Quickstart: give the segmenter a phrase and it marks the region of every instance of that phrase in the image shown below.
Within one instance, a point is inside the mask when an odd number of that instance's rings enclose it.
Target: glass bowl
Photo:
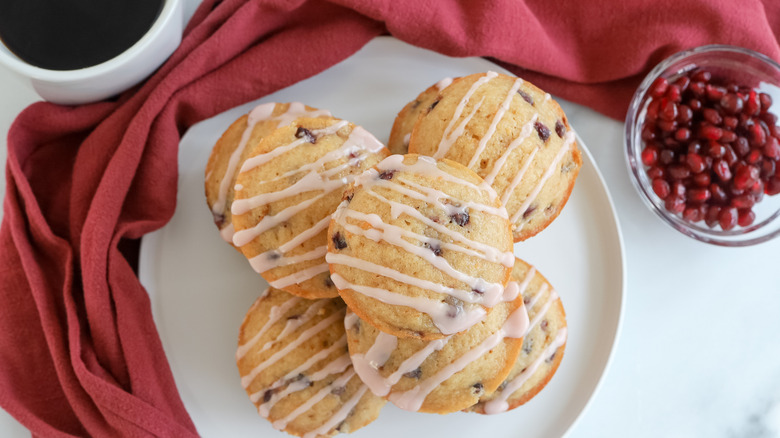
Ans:
[[[719,78],[739,85],[753,88],[772,97],[774,103],[770,108],[772,113],[780,116],[780,65],[764,55],[744,48],[722,45],[708,45],[677,53],[658,64],[645,78],[634,95],[629,108],[625,124],[625,151],[630,177],[642,200],[662,221],[681,233],[700,241],[721,246],[736,247],[756,244],[772,239],[780,234],[780,194],[772,196],[766,195],[752,207],[756,216],[752,224],[743,227],[738,225],[730,230],[723,230],[717,225],[711,229],[704,221],[690,222],[683,218],[681,214],[668,211],[663,201],[654,191],[641,156],[645,143],[641,136],[646,117],[649,103],[652,99],[651,88],[658,77],[664,77],[670,83],[682,76],[699,69],[711,71],[714,78]]]

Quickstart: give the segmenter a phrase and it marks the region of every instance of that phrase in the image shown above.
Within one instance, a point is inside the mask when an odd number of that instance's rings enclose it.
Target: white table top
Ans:
[[[780,239],[748,248],[721,248],[697,242],[669,228],[644,206],[630,183],[623,156],[623,124],[578,105],[562,102],[569,119],[591,151],[604,176],[613,197],[624,236],[628,279],[623,327],[611,366],[589,408],[568,436],[572,438],[589,437],[761,437],[780,436],[780,328],[780,278],[774,271],[780,261]],[[27,105],[39,99],[27,82],[0,67],[0,161],[5,162],[7,132],[15,116]],[[0,437],[28,437],[30,433],[0,409]],[[0,193],[5,193],[4,165],[0,169]]]

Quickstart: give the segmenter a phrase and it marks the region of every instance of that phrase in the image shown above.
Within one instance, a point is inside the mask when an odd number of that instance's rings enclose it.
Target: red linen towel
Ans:
[[[39,436],[193,436],[198,434],[180,400],[151,316],[148,297],[121,250],[127,242],[162,226],[172,215],[175,207],[177,148],[181,135],[196,122],[309,77],[348,57],[375,36],[386,32],[408,42],[453,56],[487,56],[554,94],[579,102],[617,118],[623,117],[631,94],[643,75],[658,61],[681,49],[709,43],[728,43],[752,48],[780,60],[780,2],[759,2],[646,0],[631,2],[607,1],[401,1],[205,0],[187,27],[182,45],[158,72],[140,86],[123,94],[118,100],[71,108],[43,103],[30,106],[16,120],[8,136],[7,186],[0,242],[0,405]]]

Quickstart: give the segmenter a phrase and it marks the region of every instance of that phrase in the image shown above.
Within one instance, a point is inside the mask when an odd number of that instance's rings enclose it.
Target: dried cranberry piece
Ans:
[[[314,135],[313,135],[311,131],[303,127],[298,127],[295,133],[295,137],[301,139],[299,138],[304,138],[307,142],[311,143],[315,143],[316,139]]]
[[[534,123],[534,126],[539,137],[542,141],[546,143],[550,136],[550,132],[549,128],[542,123],[538,121]]]
[[[335,249],[339,250],[343,249],[347,247],[347,243],[344,237],[343,237],[339,231],[338,231],[333,234],[332,239],[333,244]]]

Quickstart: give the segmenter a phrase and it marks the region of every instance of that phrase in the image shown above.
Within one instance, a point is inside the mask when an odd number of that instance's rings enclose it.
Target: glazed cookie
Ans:
[[[385,397],[404,410],[444,414],[464,409],[475,404],[483,394],[493,392],[510,372],[523,344],[522,337],[528,326],[528,316],[522,301],[522,296],[515,294],[515,300],[500,303],[481,321],[462,333],[431,341],[396,337],[380,331],[371,325],[360,321],[354,313],[348,312],[345,321],[350,355],[356,372],[376,395]]]
[[[519,259],[515,263],[512,274],[512,283],[516,284],[523,297],[530,321],[521,352],[513,368],[508,376],[495,392],[482,396],[479,402],[467,410],[484,414],[493,414],[510,410],[527,402],[546,386],[560,365],[563,356],[567,338],[567,327],[564,309],[556,292],[545,278],[531,266]]]
[[[327,230],[331,215],[340,203],[345,186],[356,176],[388,155],[387,149],[372,135],[361,127],[336,118],[301,118],[271,133],[254,146],[241,167],[236,181],[235,196],[231,209],[235,232],[233,242],[249,260],[252,267],[264,277],[272,286],[306,298],[337,297],[337,291],[329,277],[328,266],[325,261]]]
[[[293,103],[266,103],[258,106],[234,122],[223,134],[213,148],[205,170],[205,191],[207,203],[212,212],[214,220],[224,240],[232,244],[233,231],[232,216],[230,210],[234,197],[234,187],[239,168],[251,149],[259,140],[273,132],[277,127],[286,125],[299,117],[329,117],[330,113],[325,110],[319,110],[293,101]]]
[[[307,438],[332,436],[340,432],[348,433],[357,430],[376,419],[385,401],[368,390],[356,374],[349,357],[344,326],[345,305],[338,299],[306,300],[271,287],[250,308],[241,326],[236,357],[242,384],[261,416],[269,420],[276,429]]]
[[[365,172],[345,191],[344,200],[334,215],[329,230],[327,262],[330,266],[332,280],[350,309],[361,318],[381,330],[399,337],[432,340],[463,331],[482,320],[491,307],[499,303],[514,262],[510,224],[494,190],[473,172],[455,162],[414,155],[391,155],[372,169]]]
[[[400,111],[395,119],[388,142],[388,148],[392,154],[406,154],[408,151],[409,139],[415,123],[422,114],[425,114],[432,109],[431,106],[440,99],[440,92],[453,82],[451,78],[445,78],[435,84],[424,91],[414,100],[410,102]]]
[[[545,93],[531,84],[520,79],[492,72],[460,77],[441,92],[441,97],[426,114],[421,114],[414,126],[409,143],[409,152],[454,160],[469,167],[491,184],[506,207],[514,227],[513,234],[515,241],[525,240],[541,231],[558,215],[568,199],[581,166],[581,157],[575,139],[575,135],[559,105]]]

